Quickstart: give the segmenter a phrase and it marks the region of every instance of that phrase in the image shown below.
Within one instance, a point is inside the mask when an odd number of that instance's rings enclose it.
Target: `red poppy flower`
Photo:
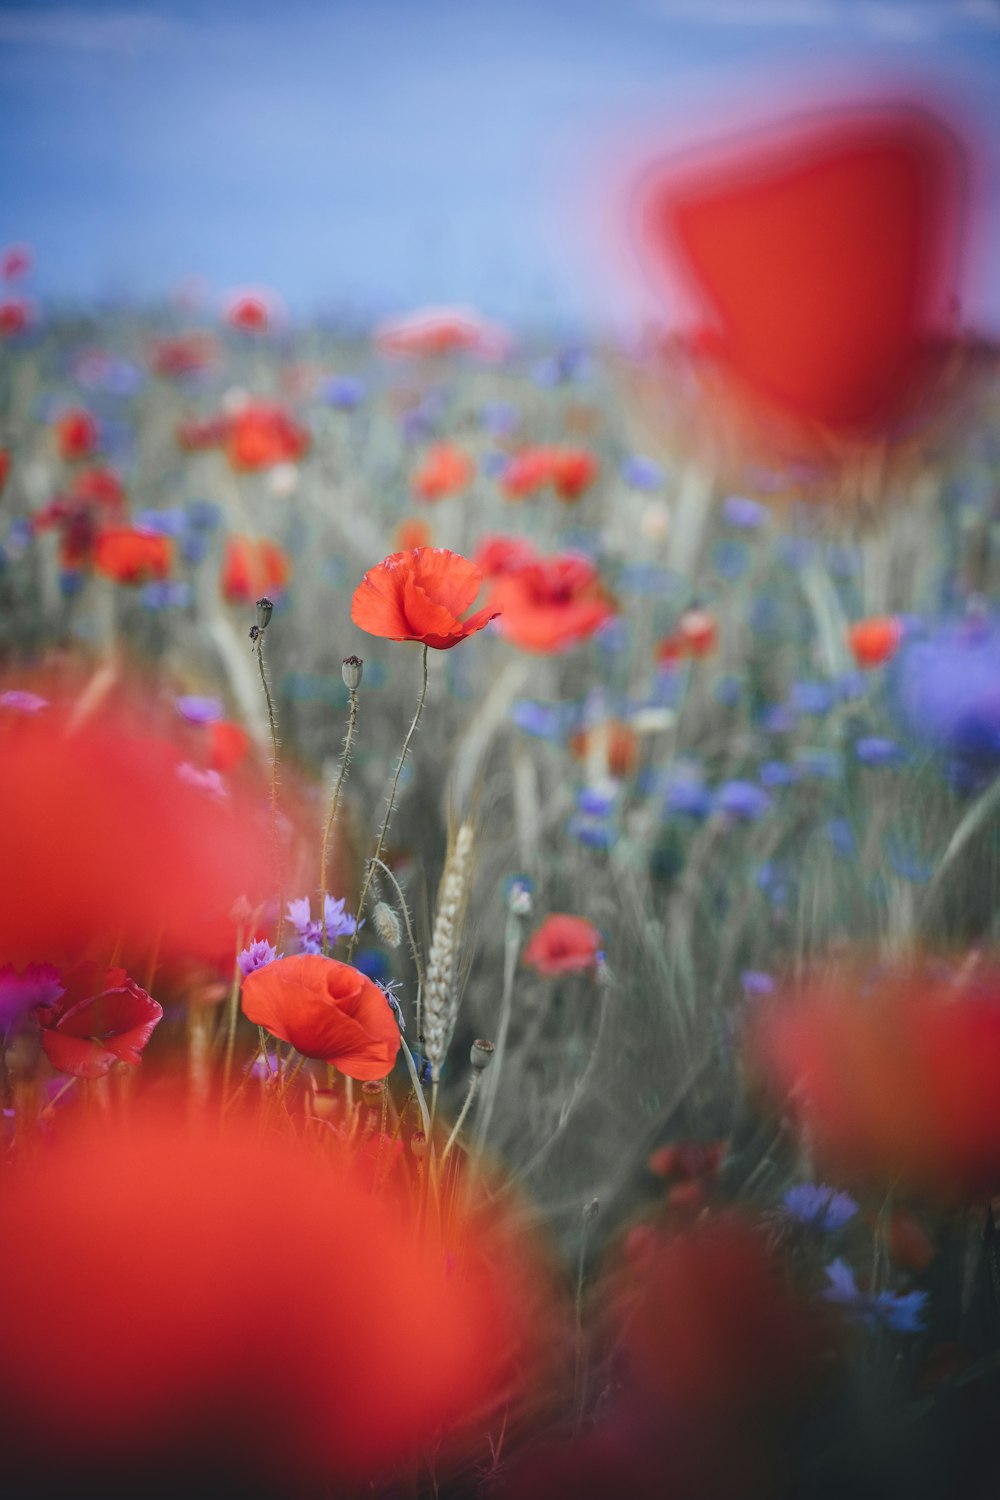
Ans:
[[[477,314],[465,309],[429,308],[383,324],[375,332],[375,344],[380,351],[398,357],[438,357],[460,352],[476,352],[491,358],[503,353],[509,345],[509,336],[497,325],[489,323]]]
[[[586,919],[568,914],[549,914],[524,949],[523,962],[541,974],[550,977],[568,973],[592,971],[596,968],[599,954],[603,948],[603,939],[599,930]]]
[[[126,495],[121,479],[114,471],[103,467],[95,467],[79,471],[73,476],[68,493],[71,499],[113,513],[124,511]]]
[[[0,492],[1,494],[6,485],[10,470],[11,462],[11,456],[8,450],[0,448]]]
[[[666,174],[646,192],[644,222],[646,242],[653,256],[678,262],[692,285],[708,328],[702,342],[753,398],[801,423],[850,434],[878,431],[904,409],[925,376],[928,347],[943,327],[954,295],[963,149],[943,125],[918,109],[886,108],[807,120],[757,141],[724,147],[710,160]]]
[[[869,669],[885,664],[894,656],[902,639],[903,631],[900,621],[892,616],[870,618],[856,623],[848,629],[848,644],[859,667]]]
[[[179,378],[208,368],[215,360],[217,351],[215,341],[210,334],[193,333],[159,339],[153,343],[149,357],[150,366],[154,373],[170,378]]]
[[[92,956],[105,959],[116,948],[132,972],[144,973],[155,950],[163,961],[197,959],[231,965],[237,931],[231,908],[242,894],[254,905],[273,890],[273,841],[267,818],[260,813],[261,787],[231,787],[224,805],[183,781],[177,770],[186,757],[179,745],[149,732],[156,706],[140,702],[132,713],[108,709],[86,723],[73,723],[73,705],[63,706],[42,683],[43,694],[52,701],[43,725],[21,716],[5,725],[2,747],[4,775],[0,782],[0,825],[4,830],[4,859],[0,863],[0,952],[12,962],[64,962]]]
[[[408,551],[432,545],[432,536],[431,529],[425,521],[419,518],[409,518],[402,521],[397,525],[394,535],[395,546],[398,551]]]
[[[270,323],[270,316],[267,303],[262,296],[251,294],[244,294],[236,297],[227,308],[225,316],[230,326],[241,331],[258,332],[266,331]]]
[[[227,441],[232,420],[226,415],[211,418],[182,420],[176,427],[176,436],[179,446],[189,452],[197,452],[224,446]]]
[[[597,570],[589,560],[567,553],[537,560],[499,579],[494,586],[491,603],[503,615],[500,632],[520,648],[540,653],[555,653],[567,650],[592,636],[616,611],[600,580]]]
[[[170,572],[172,551],[169,539],[158,533],[123,527],[110,529],[100,532],[95,541],[93,556],[96,571],[122,584],[136,585],[152,580],[165,578]]]
[[[23,332],[31,324],[33,309],[31,303],[23,298],[7,298],[0,301],[0,337],[8,337]]]
[[[163,1014],[161,1006],[120,967],[103,971],[84,971],[67,979],[68,991],[52,1004],[36,1007],[43,1048],[53,1068],[83,1078],[95,1078],[105,1075],[117,1061],[135,1066]]]
[[[554,481],[554,450],[549,447],[534,447],[524,449],[512,456],[505,466],[501,480],[501,488],[506,499],[517,500],[528,498]]]
[[[533,545],[525,538],[500,535],[492,535],[483,539],[477,548],[474,559],[475,564],[487,579],[491,580],[505,574],[518,571],[525,566],[538,560],[538,555]]]
[[[233,769],[243,761],[249,748],[250,742],[249,736],[242,726],[234,722],[222,720],[213,722],[208,728],[209,750],[209,762],[212,769],[224,773]]]
[[[157,1493],[237,1494],[352,1493],[378,1488],[415,1460],[429,1433],[447,1435],[440,1457],[447,1466],[454,1434],[521,1388],[533,1345],[529,1252],[500,1221],[453,1211],[446,1231],[429,1221],[420,1226],[405,1194],[370,1190],[321,1149],[332,1138],[323,1133],[308,1149],[246,1117],[216,1129],[204,1118],[153,1117],[134,1107],[123,1130],[79,1125],[0,1183],[0,1283],[5,1291],[4,1358],[0,1365],[0,1430],[7,1485],[17,1494],[143,1494],[155,1475]],[[388,1394],[387,1369],[420,1371]],[[262,1328],[259,1313],[263,1289],[268,1307]]]
[[[397,641],[417,641],[436,649],[449,649],[486,626],[500,611],[487,605],[464,621],[459,618],[474,602],[483,580],[480,570],[470,561],[443,548],[420,548],[393,554],[366,574],[352,597],[351,620],[369,634]]]
[[[901,968],[868,980],[853,971],[761,1011],[752,1042],[752,1054],[772,1084],[791,1094],[796,1114],[807,1128],[815,1155],[840,1179],[886,1183],[897,1179],[907,1186],[944,1199],[1000,1188],[1000,969],[985,970],[970,976]]]
[[[678,633],[688,655],[701,659],[715,651],[718,639],[718,628],[715,620],[709,612],[701,609],[690,609],[684,611],[678,623]]]
[[[227,439],[227,452],[231,466],[238,471],[252,471],[299,459],[307,452],[311,436],[280,406],[262,403],[250,403],[229,420]]]
[[[251,973],[242,984],[243,1011],[249,1019],[296,1048],[302,1055],[332,1064],[349,1077],[362,1081],[383,1079],[392,1070],[399,1048],[399,1030],[384,991],[351,965],[318,955],[309,954],[279,959]]]
[[[64,413],[57,423],[55,428],[57,445],[61,457],[66,461],[75,461],[90,456],[98,447],[98,428],[93,418],[85,409],[73,409]]]
[[[31,268],[32,262],[32,253],[29,245],[17,244],[6,248],[0,258],[0,275],[6,280],[16,280],[26,275]]]
[[[263,596],[273,597],[285,592],[291,576],[291,560],[279,545],[266,538],[256,540],[242,536],[229,536],[226,541],[221,578],[222,594],[231,603],[248,604]]]
[[[467,488],[475,476],[475,464],[471,457],[453,444],[447,443],[432,447],[427,454],[423,463],[412,478],[411,485],[414,494],[427,501],[435,501],[460,493]]]
[[[583,449],[557,449],[552,450],[551,463],[552,482],[560,499],[567,502],[577,501],[592,486],[599,472],[599,465],[593,455]]]
[[[587,760],[592,751],[597,752],[612,777],[627,777],[635,771],[638,761],[639,748],[637,735],[629,726],[617,721],[612,721],[574,735],[570,741],[570,751],[577,760]]]

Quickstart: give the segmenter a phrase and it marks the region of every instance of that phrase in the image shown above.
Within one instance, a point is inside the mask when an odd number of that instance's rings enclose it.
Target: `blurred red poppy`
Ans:
[[[124,510],[126,496],[122,481],[114,471],[105,467],[94,467],[78,471],[73,475],[68,493],[73,500],[100,508],[116,514]]]
[[[639,754],[639,742],[635,731],[629,726],[619,721],[612,721],[578,733],[570,738],[569,747],[572,755],[579,760],[586,760],[592,751],[598,752],[610,775],[619,778],[631,775],[637,767]]]
[[[393,554],[367,573],[353,595],[351,617],[354,623],[369,634],[397,641],[416,641],[436,649],[449,649],[485,627],[500,611],[487,605],[464,621],[459,617],[472,605],[480,589],[483,575],[472,562],[444,548],[420,548]]]
[[[243,1009],[249,1019],[296,1048],[302,1055],[332,1064],[349,1077],[363,1081],[383,1079],[392,1070],[399,1048],[399,1029],[384,991],[354,967],[314,953],[279,959],[251,973],[243,982],[242,995]]]
[[[105,960],[114,949],[133,972],[143,973],[154,950],[165,960],[196,958],[231,966],[236,934],[232,905],[243,894],[254,906],[273,890],[273,846],[259,787],[232,788],[225,805],[184,781],[177,772],[184,758],[178,746],[143,727],[156,720],[154,706],[140,703],[134,713],[110,708],[84,724],[74,723],[72,708],[53,700],[41,723],[22,716],[7,721],[2,743],[4,775],[0,782],[0,825],[4,830],[4,859],[0,863],[0,953],[13,962],[57,962],[92,957]]]
[[[414,494],[427,501],[435,501],[460,493],[467,488],[475,477],[475,463],[468,454],[453,444],[445,443],[431,447],[420,467],[413,476],[411,486]]]
[[[568,973],[592,971],[596,968],[604,940],[598,928],[584,918],[567,914],[555,913],[548,916],[526,945],[523,956],[524,963],[544,976],[552,977]]]
[[[854,624],[848,629],[848,644],[859,667],[869,669],[885,664],[894,656],[902,639],[903,633],[901,622],[893,616],[871,617]]]
[[[551,466],[552,482],[560,499],[567,502],[577,501],[594,484],[599,472],[599,466],[594,456],[584,449],[556,448],[551,452]]]
[[[258,332],[266,331],[270,323],[270,316],[267,304],[263,297],[251,294],[239,295],[231,301],[226,311],[226,320],[230,326],[241,331]]]
[[[394,540],[397,551],[408,551],[418,548],[426,547],[432,545],[432,535],[430,526],[423,520],[419,518],[408,518],[399,522],[394,533]]]
[[[506,499],[517,500],[528,498],[552,482],[554,465],[553,450],[549,447],[534,447],[524,449],[512,456],[504,468],[501,479],[501,488]]]
[[[13,280],[21,278],[30,271],[32,264],[32,253],[29,246],[22,244],[16,244],[7,247],[0,258],[0,275],[6,280]]]
[[[1,494],[6,485],[10,470],[11,462],[11,455],[8,450],[0,448],[0,492]]]
[[[603,586],[596,568],[589,560],[570,554],[541,558],[499,578],[492,589],[491,604],[503,615],[500,633],[522,649],[540,653],[557,653],[570,649],[590,637],[617,612]]]
[[[33,304],[24,298],[6,298],[0,301],[0,337],[8,337],[23,332],[32,322]]]
[[[217,352],[215,340],[208,333],[191,333],[157,339],[150,348],[149,363],[154,373],[169,378],[178,378],[204,370],[216,360]]]
[[[235,471],[253,471],[286,462],[295,462],[307,452],[311,441],[309,433],[294,421],[287,411],[280,406],[266,403],[250,403],[229,420],[226,442],[228,458]]]
[[[104,1076],[116,1062],[138,1065],[144,1049],[163,1014],[161,1006],[120,967],[100,971],[91,967],[65,976],[66,992],[53,1003],[35,1008],[40,1027],[42,1046],[51,1065],[60,1071],[84,1078]]]
[[[56,424],[55,431],[57,446],[61,457],[66,461],[76,461],[90,456],[98,447],[98,429],[93,417],[85,410],[81,408],[66,411]]]
[[[0,1275],[5,1297],[4,1357],[0,1365],[0,1430],[7,1483],[17,1494],[168,1494],[281,1496],[383,1489],[435,1433],[436,1460],[447,1466],[456,1432],[519,1391],[533,1347],[530,1252],[499,1220],[457,1210],[443,1230],[432,1215],[419,1227],[409,1199],[385,1186],[375,1195],[322,1151],[325,1134],[313,1149],[239,1116],[222,1131],[203,1117],[153,1116],[134,1106],[123,1130],[83,1125],[3,1176]],[[400,1368],[420,1375],[386,1388],[386,1371]]]
[[[484,538],[478,545],[474,559],[476,565],[487,579],[491,580],[506,573],[515,572],[538,559],[534,546],[525,538],[500,535],[492,535]]]
[[[122,584],[136,585],[152,580],[163,579],[169,574],[172,556],[172,548],[169,539],[158,533],[122,527],[104,530],[96,536],[93,553],[94,566],[99,573]]]
[[[231,721],[219,720],[208,725],[209,755],[209,762],[212,769],[224,773],[233,769],[245,759],[250,745],[250,738],[241,725]]]
[[[934,340],[944,333],[955,294],[964,156],[962,146],[943,124],[918,108],[861,109],[798,121],[757,140],[726,145],[696,165],[664,171],[644,190],[643,229],[648,249],[657,260],[679,264],[690,281],[706,325],[699,342],[752,398],[802,424],[845,434],[867,434],[884,429],[908,406],[924,381]]]
[[[490,357],[498,357],[510,344],[506,331],[469,310],[456,308],[428,308],[382,324],[375,332],[375,345],[381,352],[400,357],[438,357],[461,352],[475,352]]]
[[[838,1181],[893,1182],[945,1200],[1000,1188],[1000,969],[985,969],[964,975],[928,965],[921,968],[903,966],[867,976],[858,971],[845,972],[761,1010],[751,1040],[751,1056],[774,1088],[789,1094],[797,1117],[808,1130],[812,1150]]]
[[[291,560],[278,544],[266,538],[257,540],[242,536],[229,536],[226,541],[220,584],[224,596],[229,602],[241,604],[253,603],[262,596],[276,597],[283,593],[291,578]]]
[[[702,658],[711,654],[716,648],[718,640],[718,628],[715,619],[708,611],[696,607],[683,612],[678,623],[678,633],[687,655],[697,658]]]

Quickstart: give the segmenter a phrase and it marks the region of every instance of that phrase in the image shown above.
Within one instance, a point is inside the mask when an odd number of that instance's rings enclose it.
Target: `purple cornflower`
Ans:
[[[676,778],[666,790],[664,805],[665,811],[669,814],[683,814],[698,818],[707,816],[712,802],[711,793],[700,779],[691,775],[681,775]]]
[[[181,716],[190,723],[196,725],[207,725],[222,719],[224,715],[223,703],[216,697],[191,695],[182,695],[176,699],[176,707]]]
[[[282,955],[278,954],[275,946],[271,944],[263,937],[255,940],[238,955],[237,962],[241,974],[245,978],[250,974],[266,966]]]
[[[299,939],[301,953],[318,954],[322,952],[323,936],[323,925],[321,919],[313,920],[311,912],[311,902],[307,896],[288,902],[287,913]],[[341,936],[350,936],[355,932],[357,924],[354,918],[345,912],[346,902],[344,898],[335,901],[328,893],[325,898],[326,926],[328,941],[334,944]]]
[[[972,617],[944,625],[929,639],[904,642],[893,669],[891,690],[897,716],[911,732],[942,752],[968,762],[993,765],[1000,760],[1000,619]]]
[[[836,752],[814,747],[802,747],[795,753],[794,764],[801,777],[823,780],[837,780],[841,773],[841,760]]]
[[[152,580],[143,585],[140,591],[140,602],[145,609],[156,612],[170,608],[182,608],[190,605],[193,595],[191,585],[183,580],[171,580]]]
[[[18,712],[29,714],[34,714],[49,706],[48,700],[36,694],[26,690],[11,689],[0,694],[0,706],[12,709]]]
[[[859,739],[855,745],[855,755],[862,764],[873,767],[897,765],[901,758],[900,748],[894,740],[878,736],[868,736]]]
[[[321,400],[334,409],[345,411],[353,411],[365,400],[366,390],[364,383],[355,376],[331,376],[321,382],[318,391]]]
[[[763,787],[772,788],[793,784],[797,778],[793,767],[784,762],[778,761],[770,761],[762,764],[759,769],[759,778]]]
[[[714,811],[742,821],[756,821],[770,811],[773,803],[767,792],[753,783],[740,780],[734,780],[725,784],[717,791],[714,802]]]
[[[773,976],[764,971],[744,971],[740,976],[740,981],[745,995],[749,998],[758,998],[774,993],[776,986]]]
[[[832,686],[828,683],[813,681],[802,681],[793,684],[789,704],[795,713],[820,715],[829,711],[833,704],[835,695]]]
[[[182,506],[161,509],[143,509],[134,515],[134,525],[140,529],[169,537],[179,537],[187,526],[187,514]]]
[[[626,458],[621,465],[621,478],[632,488],[643,491],[659,490],[663,485],[665,477],[663,468],[650,458],[639,455],[633,455]]]
[[[784,1194],[782,1202],[789,1214],[803,1224],[827,1232],[833,1232],[844,1226],[858,1211],[858,1204],[851,1196],[832,1187],[810,1183],[802,1183],[791,1188]]]
[[[51,1004],[65,992],[61,983],[59,970],[51,965],[28,965],[21,974],[9,963],[0,968],[0,1031],[6,1030],[18,1016],[34,1006]]]
[[[887,1291],[876,1294],[862,1292],[858,1287],[853,1272],[842,1259],[837,1258],[825,1269],[829,1284],[822,1294],[824,1299],[842,1306],[851,1319],[873,1329],[880,1324],[893,1331],[901,1333],[918,1333],[922,1328],[921,1316],[927,1301],[927,1293],[916,1291],[906,1294],[898,1294]]]
[[[724,500],[721,508],[724,521],[730,526],[742,530],[755,530],[764,525],[770,516],[766,506],[750,498],[739,495],[731,495]]]

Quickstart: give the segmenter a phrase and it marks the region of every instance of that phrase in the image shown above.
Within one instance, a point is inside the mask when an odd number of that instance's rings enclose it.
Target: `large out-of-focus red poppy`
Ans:
[[[553,977],[569,973],[593,971],[597,967],[599,955],[603,947],[603,938],[598,928],[582,917],[554,912],[546,918],[525,947],[523,958],[524,963],[544,976]]]
[[[369,634],[397,641],[416,641],[436,649],[449,649],[485,627],[500,611],[490,604],[462,621],[460,616],[472,605],[482,585],[482,573],[472,562],[444,548],[421,548],[393,554],[367,572],[353,595],[351,617],[354,623]]]
[[[437,444],[429,450],[420,466],[412,477],[411,486],[414,494],[425,501],[436,501],[458,494],[467,489],[475,476],[475,463],[469,454],[451,443]]]
[[[266,538],[256,539],[236,535],[227,537],[220,582],[223,595],[230,603],[251,604],[263,596],[273,597],[281,595],[287,587],[291,576],[291,561],[280,545]]]
[[[589,560],[569,553],[541,558],[496,580],[491,598],[492,606],[502,613],[500,633],[522,649],[545,654],[565,651],[589,638],[616,613],[615,605],[605,590],[596,568]]]
[[[236,471],[254,471],[286,462],[295,462],[305,454],[310,444],[310,435],[279,405],[255,402],[247,405],[230,419],[226,440],[228,457],[231,465]]]
[[[698,162],[661,170],[644,186],[642,229],[649,255],[682,271],[705,322],[699,342],[750,398],[796,422],[835,433],[865,435],[884,429],[907,407],[924,380],[931,345],[945,331],[956,284],[964,161],[962,148],[944,124],[917,108],[903,106],[842,111],[793,122],[762,137],[727,144]]]
[[[138,1065],[144,1049],[163,1014],[161,1006],[120,967],[100,971],[86,966],[81,972],[64,976],[68,988],[55,1002],[37,1007],[43,1049],[51,1065],[62,1072],[89,1079],[105,1075],[116,1062]]]
[[[348,1076],[363,1081],[383,1079],[390,1073],[399,1050],[399,1030],[385,992],[353,966],[320,955],[310,954],[281,958],[251,973],[242,984],[242,1007],[248,1018],[304,1055],[333,1065]]]
[[[0,1282],[5,1298],[4,1357],[0,1364],[0,1427],[6,1482],[16,1494],[133,1494],[264,1495],[379,1489],[415,1458],[431,1433],[445,1467],[457,1432],[519,1392],[534,1344],[530,1251],[498,1219],[458,1210],[442,1229],[432,1215],[418,1229],[415,1202],[385,1186],[376,1195],[322,1152],[326,1133],[310,1148],[240,1117],[224,1128],[174,1112],[161,1118],[133,1108],[126,1129],[81,1126],[0,1183]],[[386,1387],[386,1371],[401,1369],[411,1376]]]
[[[788,1094],[797,1117],[808,1130],[814,1156],[840,1181],[872,1182],[882,1187],[892,1182],[948,1200],[1000,1188],[1000,970],[993,968],[965,976],[940,970],[901,967],[868,977],[852,970],[798,994],[788,994],[760,1012],[751,1040],[751,1056],[774,1088]]]
[[[172,549],[169,539],[158,533],[134,528],[120,527],[106,529],[97,535],[93,552],[94,566],[99,573],[122,584],[134,585],[165,578],[170,572]]]
[[[154,709],[105,711],[85,724],[73,724],[72,705],[52,701],[42,723],[23,716],[8,719],[1,741],[4,775],[0,782],[0,824],[4,831],[4,857],[0,864],[0,957],[16,963],[76,961],[86,956],[105,961],[116,951],[132,972],[144,973],[154,951],[164,960],[197,959],[231,965],[236,936],[232,907],[242,894],[255,906],[275,889],[273,845],[263,786],[233,787],[224,804],[187,783],[177,772],[186,757],[180,747],[146,728]]]
[[[85,409],[75,408],[64,413],[56,423],[55,434],[59,454],[65,461],[75,461],[88,457],[97,449],[99,437],[97,425],[93,417]]]
[[[427,308],[381,324],[375,331],[375,345],[381,352],[398,357],[437,357],[462,352],[475,352],[488,357],[498,357],[509,347],[510,337],[502,327],[488,322],[475,312],[462,308]]]

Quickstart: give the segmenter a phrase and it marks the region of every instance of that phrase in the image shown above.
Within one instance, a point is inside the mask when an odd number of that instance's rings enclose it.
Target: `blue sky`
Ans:
[[[351,306],[364,313],[436,302],[472,303],[489,315],[519,322],[624,323],[639,316],[641,299],[601,244],[622,206],[614,200],[639,139],[653,147],[677,132],[711,129],[738,98],[765,115],[782,88],[807,90],[817,75],[924,80],[977,110],[1000,137],[1000,0],[461,0],[270,0],[8,5],[0,1],[0,90],[5,128],[0,137],[0,244],[25,238],[37,251],[36,289],[44,295],[85,301],[101,295],[157,296],[192,272],[205,276],[215,291],[257,282],[277,287],[295,312]],[[1000,287],[977,293],[982,319],[1000,324]],[[985,173],[1000,187],[1000,169],[991,157]]]

